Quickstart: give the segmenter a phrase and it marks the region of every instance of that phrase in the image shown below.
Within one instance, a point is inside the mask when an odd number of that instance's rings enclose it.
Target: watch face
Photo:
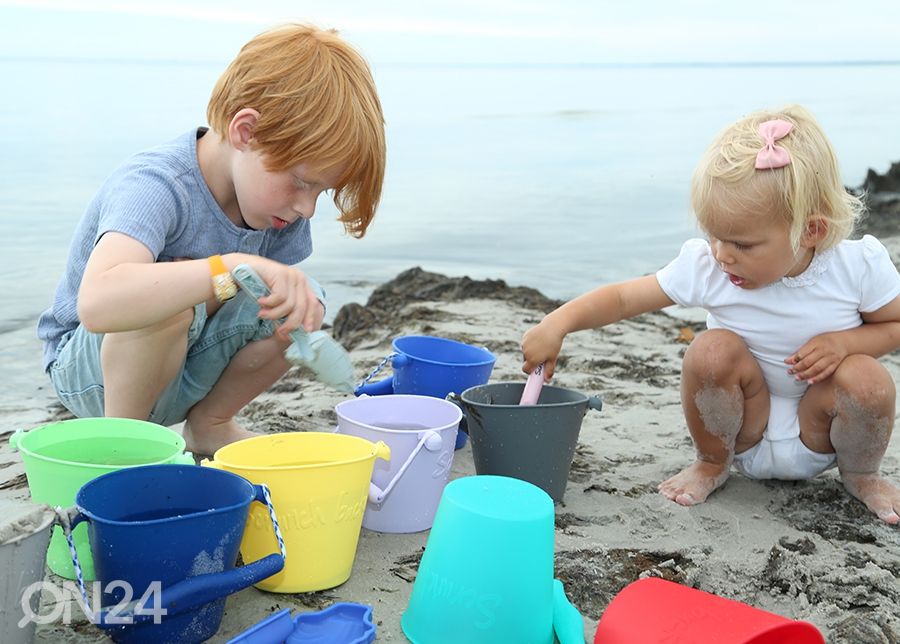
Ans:
[[[236,295],[237,291],[237,286],[230,273],[226,272],[213,275],[212,279],[214,295],[219,302],[223,302],[230,299]]]

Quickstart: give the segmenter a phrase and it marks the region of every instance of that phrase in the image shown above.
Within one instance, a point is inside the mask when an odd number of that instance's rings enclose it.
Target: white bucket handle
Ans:
[[[380,505],[385,500],[412,462],[418,453],[423,447],[428,451],[433,452],[440,451],[443,446],[443,440],[440,434],[433,430],[425,430],[418,433],[419,441],[406,460],[388,484],[383,490],[370,481],[368,500],[371,504]]]

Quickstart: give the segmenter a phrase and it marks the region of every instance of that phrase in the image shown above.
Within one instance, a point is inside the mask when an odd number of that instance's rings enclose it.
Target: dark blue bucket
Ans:
[[[97,576],[103,590],[98,626],[105,629],[114,640],[127,643],[200,642],[214,636],[221,622],[226,596],[279,572],[285,563],[282,554],[273,554],[239,568],[234,568],[251,502],[266,502],[267,491],[230,472],[190,465],[156,465],[123,469],[99,477],[82,486],[76,496],[77,513],[71,525],[87,520],[89,539]],[[147,594],[147,603],[139,611],[134,604]],[[165,616],[152,616],[154,608],[165,608]],[[161,590],[146,594],[153,584]],[[272,513],[276,534],[280,534]]]
[[[485,384],[490,377],[496,357],[484,347],[477,347],[453,340],[432,336],[402,336],[393,341],[392,367],[393,373],[392,378],[373,383],[364,383],[355,390],[356,395],[410,394],[444,398],[451,392],[460,393],[471,387]],[[467,434],[461,430],[457,435],[456,450],[466,443]],[[370,376],[374,376],[380,369],[376,369]]]

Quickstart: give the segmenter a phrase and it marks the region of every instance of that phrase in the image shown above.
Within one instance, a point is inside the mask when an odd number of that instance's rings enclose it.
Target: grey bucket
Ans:
[[[472,387],[459,394],[449,394],[448,399],[460,405],[466,414],[476,473],[514,477],[538,485],[556,501],[562,501],[583,418],[589,409],[601,410],[603,404],[599,397],[585,395],[576,391],[553,386],[543,386],[536,405],[519,406],[525,383],[497,383]]]
[[[50,538],[50,528],[54,524],[56,516],[53,510],[46,506],[18,502],[0,504],[4,525],[0,539],[0,570],[4,571],[0,583],[0,631],[3,635],[3,644],[26,644],[32,641],[36,624],[30,620],[22,627],[18,627],[25,614],[22,605],[23,596],[28,587],[44,578],[46,556]],[[30,615],[37,615],[41,593],[36,591],[30,594]]]

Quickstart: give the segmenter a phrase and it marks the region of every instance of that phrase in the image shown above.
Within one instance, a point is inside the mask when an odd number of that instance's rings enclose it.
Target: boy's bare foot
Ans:
[[[900,524],[900,489],[879,474],[867,474],[845,473],[841,472],[841,476],[843,484],[849,493],[862,502],[883,521],[892,525]]]
[[[182,434],[186,443],[186,450],[196,455],[211,456],[220,448],[236,441],[261,435],[241,428],[233,418],[227,421],[219,423],[212,423],[204,426],[196,422],[192,424],[186,420]]]
[[[678,474],[659,484],[658,491],[670,500],[684,506],[691,506],[704,502],[709,495],[726,481],[730,464],[715,464],[697,460]]]

